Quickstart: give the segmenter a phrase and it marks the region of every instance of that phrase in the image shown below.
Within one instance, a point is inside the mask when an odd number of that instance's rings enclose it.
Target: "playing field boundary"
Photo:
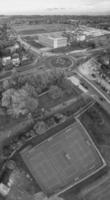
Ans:
[[[96,169],[96,170],[92,172],[91,171],[89,175],[85,176],[85,177],[78,180],[75,180],[77,181],[73,183],[68,186],[64,186],[66,187],[64,189],[60,189],[59,187],[59,191],[57,190],[54,192],[50,193],[46,193],[46,191],[44,191],[48,196],[55,195],[55,194],[59,195],[74,187],[79,184],[88,179],[92,176],[96,174],[104,168],[106,167],[106,163],[101,154],[97,148],[91,137],[89,135],[87,131],[78,119],[75,120],[77,121],[73,123],[76,124],[80,126],[84,131],[84,132],[89,139],[91,143],[98,155],[101,161],[101,166]],[[37,143],[37,147],[42,144],[46,142],[48,139],[48,138],[44,140],[38,144]],[[65,128],[66,130],[70,127],[71,127],[72,124],[70,124],[63,129],[65,132]],[[62,130],[58,131],[55,135],[55,136],[61,134],[59,133],[63,131]],[[53,134],[52,137],[54,136]],[[43,189],[42,186],[41,188]],[[25,152],[25,149],[24,150]]]
[[[57,193],[57,195],[60,195],[70,189],[83,182],[84,181],[85,181],[91,177],[96,174],[107,166],[107,165],[99,150],[98,149],[90,136],[87,131],[78,118],[76,118],[76,120],[80,125],[84,131],[86,135],[87,135],[91,142],[98,154],[101,159],[102,163],[103,163],[101,167],[100,167],[89,175],[88,175],[80,180],[73,184],[72,184],[64,189]]]

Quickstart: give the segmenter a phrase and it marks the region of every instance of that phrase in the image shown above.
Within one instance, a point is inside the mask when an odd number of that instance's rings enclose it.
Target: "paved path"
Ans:
[[[104,98],[107,102],[108,103],[110,104],[110,100],[99,90],[96,86],[83,75],[79,72],[77,72],[79,76],[83,79],[90,85],[92,86],[90,87],[93,87],[97,92],[98,93]]]

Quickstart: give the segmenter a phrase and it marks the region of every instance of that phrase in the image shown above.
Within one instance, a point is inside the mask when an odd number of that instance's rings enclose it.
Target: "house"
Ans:
[[[15,43],[15,44],[8,47],[6,48],[11,51],[9,52],[12,53],[13,53],[17,51],[20,47],[18,42]]]
[[[12,64],[17,67],[20,65],[20,61],[19,54],[18,53],[14,53],[12,56]]]
[[[3,57],[2,60],[2,65],[5,66],[11,63],[11,56],[6,56],[8,57]]]

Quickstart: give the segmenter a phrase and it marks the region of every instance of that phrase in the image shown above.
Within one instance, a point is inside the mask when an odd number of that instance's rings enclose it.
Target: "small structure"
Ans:
[[[20,47],[19,43],[17,41],[15,44],[9,47],[7,47],[7,50],[10,50],[11,53],[13,53],[17,51]]]
[[[12,64],[17,67],[20,65],[20,61],[19,54],[15,53],[12,55]]]
[[[3,57],[2,60],[2,65],[5,66],[11,63],[11,56],[6,56],[8,57]]]
[[[0,194],[4,197],[6,197],[8,194],[10,190],[10,188],[2,183],[0,183]]]

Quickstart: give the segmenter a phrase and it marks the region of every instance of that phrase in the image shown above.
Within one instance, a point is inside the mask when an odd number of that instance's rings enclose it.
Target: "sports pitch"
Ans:
[[[55,193],[61,193],[66,190],[76,185],[97,172],[104,167],[104,163],[103,159],[97,149],[95,145],[89,136],[81,126],[79,123],[74,123],[41,143],[29,149],[27,148],[21,151],[21,156],[31,173],[34,178],[41,188],[47,195],[51,195]]]

